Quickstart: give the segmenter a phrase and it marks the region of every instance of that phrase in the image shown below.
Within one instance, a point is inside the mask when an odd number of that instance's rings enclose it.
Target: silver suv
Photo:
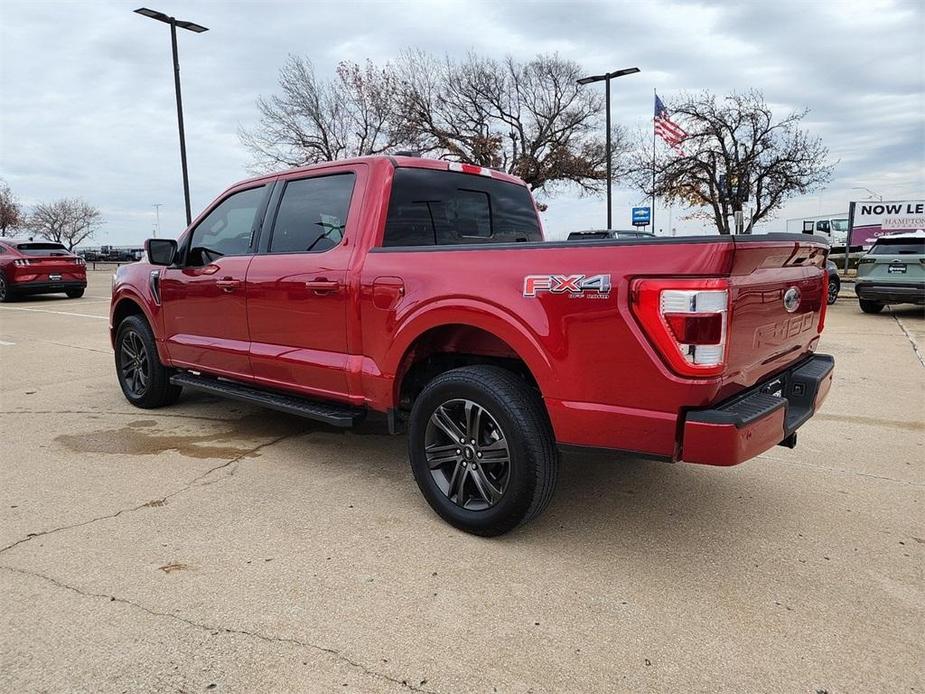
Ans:
[[[896,233],[879,237],[871,248],[859,261],[855,286],[855,291],[859,299],[861,310],[867,313],[879,313],[885,305],[907,303],[925,305],[925,231],[918,230],[914,232]]]

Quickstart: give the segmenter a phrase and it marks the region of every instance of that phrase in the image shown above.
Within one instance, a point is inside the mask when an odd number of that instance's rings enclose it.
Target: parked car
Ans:
[[[85,260],[71,252],[61,243],[3,238],[0,242],[0,302],[5,302],[22,295],[64,292],[70,299],[83,296],[87,283]]]
[[[545,242],[533,198],[520,178],[475,166],[395,155],[321,164],[243,181],[220,195],[177,240],[151,239],[146,244],[146,260],[116,270],[110,324],[117,378],[128,402],[145,409],[172,404],[187,387],[345,427],[380,417],[393,433],[408,431],[412,473],[427,502],[451,525],[479,535],[498,535],[538,515],[548,505],[557,481],[560,449],[574,447],[629,451],[635,456],[712,465],[736,465],[778,444],[795,446],[797,430],[823,402],[831,385],[834,359],[814,353],[824,324],[826,243],[799,234]]]
[[[827,291],[828,295],[827,301],[828,305],[834,304],[837,300],[840,289],[841,282],[836,264],[832,261],[826,261],[826,266],[828,278],[828,287]]]
[[[855,288],[861,310],[866,313],[879,313],[885,305],[908,303],[925,305],[925,231],[919,230],[914,232],[896,233],[878,237],[867,253],[859,260]]]
[[[586,231],[570,232],[567,238],[570,242],[574,240],[584,241],[606,239],[641,239],[656,238],[656,235],[650,232],[634,230],[588,230]]]

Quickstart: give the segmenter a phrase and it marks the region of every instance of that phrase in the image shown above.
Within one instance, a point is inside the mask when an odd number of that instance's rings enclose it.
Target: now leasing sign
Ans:
[[[870,201],[852,203],[853,213],[850,245],[870,246],[877,237],[887,233],[925,229],[925,200],[909,200],[903,201],[869,202]]]

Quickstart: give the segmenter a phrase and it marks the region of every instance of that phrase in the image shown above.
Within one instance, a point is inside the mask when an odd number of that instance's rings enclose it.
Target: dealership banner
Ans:
[[[851,203],[853,209],[850,246],[870,246],[876,238],[884,234],[921,229],[925,229],[925,200],[908,200],[904,201],[867,201]]]

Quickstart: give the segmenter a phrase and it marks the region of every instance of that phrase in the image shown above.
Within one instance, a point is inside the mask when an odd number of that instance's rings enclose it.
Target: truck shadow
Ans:
[[[795,501],[785,496],[779,485],[761,486],[768,478],[755,468],[769,463],[757,459],[732,469],[669,463],[606,454],[564,453],[561,459],[559,485],[550,507],[540,517],[505,536],[487,542],[547,545],[562,542],[573,548],[584,546],[587,551],[640,551],[635,542],[648,541],[686,553],[698,538],[726,534],[726,528],[761,527],[767,520],[780,515],[800,515]],[[215,404],[231,415],[226,431],[189,441],[187,455],[259,434],[307,435],[295,445],[305,448],[299,464],[309,472],[316,467],[357,473],[361,488],[368,482],[378,498],[387,495],[394,503],[414,506],[432,522],[442,523],[425,504],[413,480],[407,457],[405,436],[386,436],[375,426],[363,426],[356,430],[345,430],[266,410],[235,406],[211,396],[189,393],[181,402],[194,409]]]

